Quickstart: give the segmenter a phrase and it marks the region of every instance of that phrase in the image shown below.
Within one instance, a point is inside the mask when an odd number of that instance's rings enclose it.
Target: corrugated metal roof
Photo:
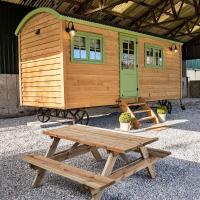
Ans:
[[[80,17],[85,17],[85,16],[89,19],[101,21],[101,23],[112,23],[112,24],[136,31],[146,32],[164,36],[172,39],[176,39],[181,41],[186,42],[200,35],[200,4],[199,0],[129,0],[131,1],[123,0],[56,0],[45,0],[47,1],[39,0],[4,0],[6,1],[22,5],[33,7],[48,7],[53,8],[59,12],[65,15],[77,15]]]

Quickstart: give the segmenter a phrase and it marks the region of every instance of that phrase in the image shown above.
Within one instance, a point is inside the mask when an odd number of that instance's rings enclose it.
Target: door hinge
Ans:
[[[139,89],[140,88],[137,88],[137,92]]]
[[[137,69],[138,68],[138,64],[136,64]]]
[[[136,41],[136,44],[138,44],[138,41]]]

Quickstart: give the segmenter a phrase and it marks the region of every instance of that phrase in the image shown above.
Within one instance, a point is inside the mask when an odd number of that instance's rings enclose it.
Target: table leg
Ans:
[[[112,173],[113,169],[114,166],[118,156],[118,154],[116,154],[112,152],[110,152],[108,157],[102,173],[101,175],[104,176],[108,176]],[[100,200],[102,196],[103,192],[104,191],[98,191],[98,192],[93,194],[92,196],[92,200]]]
[[[155,169],[155,165],[153,164],[147,167],[147,168],[149,175],[150,173],[151,178],[155,178],[156,174]],[[147,148],[143,146],[144,147],[140,147],[140,151],[142,156],[144,159],[149,157],[149,153]]]
[[[91,152],[96,160],[98,162],[102,160],[102,158],[98,150],[96,148],[95,150],[91,150]]]
[[[122,153],[120,153],[120,156],[127,164],[131,162],[131,161],[127,156],[126,154]]]
[[[44,177],[45,173],[46,170],[42,169],[38,169],[37,172],[37,173],[32,184],[32,187],[35,187],[33,188],[41,186],[42,181]],[[54,138],[53,141],[48,150],[46,153],[45,157],[49,157],[54,154],[59,143],[60,139],[58,138]]]

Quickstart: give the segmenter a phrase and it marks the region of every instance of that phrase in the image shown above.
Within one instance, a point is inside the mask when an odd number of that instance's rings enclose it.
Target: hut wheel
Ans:
[[[168,113],[171,114],[172,109],[172,105],[170,101],[166,100],[159,100],[158,103],[159,105],[163,105],[167,107]]]
[[[39,121],[44,123],[50,120],[51,113],[50,109],[40,108],[39,108],[37,112],[37,117]]]
[[[76,109],[76,110],[69,112],[72,114],[75,121],[75,123],[87,125],[89,122],[89,114],[83,109]]]

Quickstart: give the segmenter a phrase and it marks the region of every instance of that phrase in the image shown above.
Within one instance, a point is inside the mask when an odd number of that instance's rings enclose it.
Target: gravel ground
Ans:
[[[150,137],[153,136],[159,137],[159,141],[152,145],[154,147],[171,151],[172,155],[158,162],[156,166],[157,176],[155,179],[150,179],[145,169],[105,190],[102,200],[200,200],[200,108],[200,99],[184,99],[186,110],[182,111],[178,106],[173,110],[172,114],[168,116],[168,120],[167,124],[171,127],[161,130],[156,130],[146,131],[142,129],[131,131],[133,134]],[[86,192],[82,186],[59,176],[49,173],[46,176],[42,187],[35,189],[31,189],[31,182],[33,178],[33,171],[29,168],[28,164],[21,160],[21,155],[34,152],[43,154],[51,141],[48,137],[43,136],[37,128],[26,126],[27,122],[36,121],[35,116],[27,117],[8,119],[0,119],[0,199],[5,200],[63,200],[82,200],[90,198],[90,194]],[[95,162],[92,156],[89,153],[88,156],[84,155],[79,157],[79,159],[72,159],[68,161],[70,164],[97,172],[101,170],[105,161],[98,163]],[[113,114],[91,118],[90,125],[112,129],[119,128],[118,119],[118,112]],[[62,142],[60,148],[71,144]],[[118,159],[117,166],[121,165],[122,160]],[[101,151],[104,158],[106,158],[105,152]],[[137,155],[131,154],[130,157],[134,157]]]

